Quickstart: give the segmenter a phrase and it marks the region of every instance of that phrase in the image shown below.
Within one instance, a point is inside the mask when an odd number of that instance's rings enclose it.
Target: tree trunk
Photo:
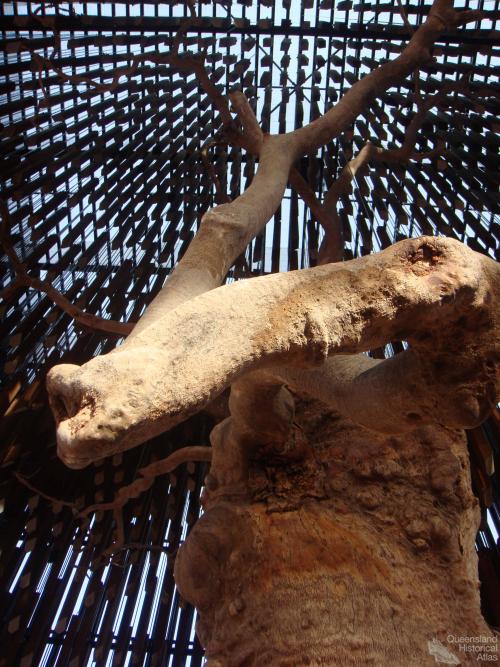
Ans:
[[[281,665],[400,665],[420,667],[437,663],[475,665],[478,653],[455,641],[462,637],[492,636],[480,610],[474,541],[479,522],[478,504],[471,491],[465,433],[439,427],[425,427],[399,437],[386,436],[369,431],[325,409],[318,402],[302,399],[298,401],[291,438],[302,459],[257,450],[249,464],[247,491],[218,492],[211,473],[207,478],[205,511],[178,554],[175,568],[176,580],[182,595],[199,609],[198,635],[206,650],[210,667]],[[495,639],[475,643],[482,654],[497,656]]]

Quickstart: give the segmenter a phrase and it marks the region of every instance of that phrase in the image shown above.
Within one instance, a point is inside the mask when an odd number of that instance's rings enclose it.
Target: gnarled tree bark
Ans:
[[[342,133],[371,100],[431,59],[433,43],[443,32],[479,17],[475,12],[455,12],[449,0],[435,0],[427,18],[398,58],[385,64],[354,85],[337,106],[311,124],[286,135],[264,136],[243,96],[231,96],[243,130],[236,131],[221,95],[214,102],[224,118],[226,138],[259,156],[260,166],[250,188],[233,202],[220,205],[204,216],[200,230],[158,297],[120,348],[81,366],[57,365],[47,377],[49,396],[56,419],[59,456],[74,468],[139,444],[198,411],[231,385],[230,415],[211,434],[212,462],[204,496],[205,512],[176,559],[176,579],[182,594],[200,610],[199,634],[212,667],[244,665],[432,665],[439,649],[451,664],[459,664],[455,648],[446,644],[447,635],[491,635],[479,611],[474,545],[478,514],[470,483],[463,429],[478,425],[496,401],[498,385],[500,268],[491,260],[450,239],[427,237],[403,241],[377,255],[219,287],[231,265],[277,209],[289,179],[313,203],[315,215],[327,229],[327,259],[340,259],[336,215],[325,210],[351,182],[353,170],[368,160],[402,161],[412,158],[416,132],[430,102],[419,99],[419,110],[400,150],[385,151],[368,145],[334,185],[322,208],[293,166],[297,159]],[[411,348],[392,360],[373,360],[361,353],[393,340],[406,340]],[[129,496],[123,492],[110,507],[120,508]],[[131,492],[151,483],[146,476]],[[470,655],[460,654],[461,665],[470,662]],[[206,449],[196,455],[209,459]]]
[[[213,290],[184,303],[113,352],[91,360],[81,367],[61,364],[50,371],[47,379],[50,398],[58,424],[58,452],[66,463],[76,467],[136,445],[164,431],[199,410],[244,373],[258,368],[313,367],[322,364],[329,355],[370,350],[393,340],[408,340],[414,349],[400,361],[381,362],[388,378],[397,377],[401,390],[404,377],[409,391],[415,393],[415,406],[402,425],[406,431],[408,420],[440,419],[450,426],[471,427],[483,420],[495,399],[495,368],[498,352],[499,267],[495,262],[448,238],[423,237],[403,241],[380,253],[347,262],[244,281]],[[413,379],[400,373],[407,363],[428,383],[420,396],[413,391]],[[443,396],[440,369],[449,365],[449,372],[443,375],[447,390]],[[377,407],[377,393],[370,401]]]
[[[480,613],[474,540],[479,519],[477,503],[470,490],[467,449],[463,433],[438,427],[424,427],[402,437],[389,437],[367,431],[310,401],[298,400],[295,420],[303,439],[302,458],[288,458],[283,454],[263,460],[256,455],[248,462],[246,496],[232,492],[224,497],[217,488],[207,492],[206,510],[176,558],[175,577],[182,595],[195,604],[200,614],[197,631],[211,667],[277,665],[358,665],[430,667],[436,663],[428,644],[437,641],[449,652],[448,664],[477,665],[477,655],[466,654],[447,641],[448,636],[492,636]],[[482,645],[495,648],[494,639]]]

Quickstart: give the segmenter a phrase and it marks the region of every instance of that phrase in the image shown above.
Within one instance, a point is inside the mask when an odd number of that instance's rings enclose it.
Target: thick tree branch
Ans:
[[[358,81],[345,93],[340,101],[325,114],[309,124],[293,132],[296,148],[299,155],[309,152],[313,152],[333,139],[350,126],[361,112],[377,97],[391,86],[402,80],[416,69],[430,60],[435,41],[447,30],[453,29],[465,23],[476,20],[482,16],[481,12],[455,11],[451,0],[435,0],[426,21],[415,31],[408,44],[397,58],[380,66]]]
[[[451,357],[455,374],[446,396],[452,402],[447,417],[454,426],[472,426],[482,420],[495,397],[494,373],[498,355],[499,266],[492,260],[451,239],[426,237],[401,242],[377,254],[346,262],[240,282],[211,291],[181,305],[143,331],[127,345],[103,357],[94,358],[83,366],[58,365],[49,372],[47,383],[50,400],[57,422],[59,455],[69,466],[82,467],[91,461],[134,446],[166,430],[202,408],[238,378],[252,369],[321,365],[327,356],[340,353],[349,354],[375,348],[391,340],[408,340],[415,350],[433,359],[435,373],[439,374],[439,364]],[[440,384],[426,386],[430,395]]]
[[[318,369],[285,368],[276,373],[291,387],[321,401],[356,423],[378,432],[394,434],[410,431],[425,424],[438,423],[449,426],[471,428],[486,417],[495,400],[495,391],[492,385],[490,395],[479,415],[473,410],[467,414],[469,400],[459,386],[458,376],[465,377],[474,369],[467,361],[461,360],[465,367],[454,373],[453,364],[458,363],[448,355],[443,355],[438,363],[435,354],[424,355],[415,350],[407,350],[397,355],[385,360],[375,359],[363,354],[349,355],[337,355],[329,359]]]
[[[285,386],[282,378],[263,371],[255,371],[244,375],[232,384],[229,402],[230,416],[218,424],[212,431],[210,437],[213,452],[210,472],[205,481],[206,489],[203,500],[205,510],[212,502],[220,502],[222,497],[227,499],[246,495],[250,460],[257,455],[261,458],[270,457],[285,459],[298,459],[302,453],[293,435],[295,410],[293,396]]]
[[[233,105],[238,112],[243,132],[235,129],[224,97],[219,100],[224,109],[223,124],[230,141],[261,155],[259,167],[250,188],[233,202],[218,206],[204,216],[199,232],[164,287],[123,347],[106,357],[94,359],[82,368],[60,366],[49,375],[49,386],[53,408],[59,423],[58,435],[61,457],[76,468],[91,460],[133,446],[195,412],[249,370],[320,362],[327,354],[368,349],[402,337],[416,343],[429,334],[411,319],[423,304],[425,308],[425,327],[434,327],[438,313],[451,314],[442,297],[459,292],[473,312],[477,311],[463,295],[482,291],[467,272],[473,260],[460,263],[474,288],[464,288],[456,270],[432,271],[436,266],[449,265],[449,255],[461,255],[449,241],[425,239],[411,244],[403,253],[410,266],[409,277],[434,275],[434,280],[408,289],[408,279],[399,274],[399,250],[385,251],[385,259],[397,253],[396,267],[389,267],[384,259],[363,258],[360,268],[322,267],[313,279],[309,272],[273,278],[263,289],[260,281],[251,281],[251,288],[241,284],[205,295],[220,284],[230,266],[278,208],[293,164],[300,155],[314,150],[346,129],[369,102],[430,58],[434,40],[446,29],[459,25],[462,19],[447,0],[436,0],[426,22],[417,30],[399,58],[378,68],[352,87],[338,105],[310,125],[285,135],[263,137],[251,109],[241,96],[233,95]],[[491,398],[488,382],[482,379],[475,391],[469,388],[463,401],[471,400],[471,409],[463,411],[469,421],[481,417]],[[376,306],[362,277],[382,272],[385,277]],[[118,377],[122,385],[134,387],[126,400],[118,386]],[[284,321],[272,313],[284,311]],[[179,329],[188,334],[177,341]],[[483,363],[474,357],[474,370]],[[272,330],[272,323],[279,324],[277,332]],[[115,408],[126,403],[127,411]],[[164,55],[150,58],[157,63]]]
[[[257,156],[260,155],[264,135],[261,129],[245,95],[239,91],[229,94],[233,109],[237,114],[243,129],[243,134],[237,133],[232,129],[228,129],[226,133],[230,141]],[[329,216],[317,199],[313,190],[297,169],[292,166],[289,175],[289,182],[309,208],[314,216],[327,231],[332,223]]]
[[[126,346],[142,331],[164,314],[190,299],[221,285],[229,268],[271,217],[281,202],[286,186],[290,169],[295,159],[295,153],[284,135],[268,136],[264,137],[258,170],[248,189],[232,202],[215,207],[203,216],[199,231],[192,241],[182,259],[169,276],[164,287],[148,308],[125,343]]]

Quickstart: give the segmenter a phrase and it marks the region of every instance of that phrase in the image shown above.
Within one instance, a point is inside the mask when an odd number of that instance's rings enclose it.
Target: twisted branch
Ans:
[[[77,511],[75,502],[66,501],[50,495],[44,492],[34,485],[26,478],[19,474],[20,473],[14,472],[14,477],[24,486],[41,497],[49,501],[54,507],[59,506],[63,506],[71,508],[75,515]]]
[[[206,446],[187,446],[175,451],[167,457],[142,468],[138,471],[139,477],[130,484],[120,488],[114,500],[106,503],[98,503],[87,507],[78,514],[81,519],[96,511],[113,510],[116,518],[117,510],[121,509],[128,501],[139,496],[153,485],[155,478],[161,475],[171,472],[180,465],[184,463],[198,461],[211,461],[212,451],[210,447]]]
[[[494,261],[453,240],[439,237],[404,240],[378,253],[350,261],[241,281],[212,290],[178,306],[113,353],[95,358],[80,367],[68,364],[54,367],[47,376],[49,399],[57,420],[58,455],[71,467],[83,467],[94,460],[131,448],[169,429],[201,409],[244,374],[254,370],[287,367],[316,367],[332,355],[357,353],[378,347],[392,340],[406,340],[421,353],[426,365],[427,393],[436,412],[422,408],[421,419],[438,415],[450,425],[469,427],[485,416],[495,392],[495,360],[498,350],[499,268]],[[437,360],[451,359],[450,385],[443,390]]]
[[[78,511],[76,503],[70,501],[66,501],[48,494],[34,485],[26,478],[18,473],[14,473],[14,477],[23,485],[33,492],[47,500],[54,506],[62,506],[69,507],[77,518],[84,518],[95,512],[111,510],[117,512],[130,500],[137,497],[151,487],[157,477],[173,471],[181,464],[191,462],[210,462],[212,457],[212,448],[207,446],[187,446],[175,451],[166,457],[141,468],[138,472],[139,477],[130,484],[120,488],[114,500],[106,503],[98,503],[88,506],[82,510]]]

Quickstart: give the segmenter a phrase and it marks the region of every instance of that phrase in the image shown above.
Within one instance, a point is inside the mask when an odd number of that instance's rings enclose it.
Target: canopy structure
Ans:
[[[243,90],[264,132],[281,133],[298,128],[323,114],[353,83],[383,62],[396,57],[428,13],[431,2],[333,2],[329,0],[149,3],[7,2],[0,6],[2,50],[0,72],[0,120],[2,247],[0,283],[2,366],[0,477],[0,515],[7,528],[1,536],[2,644],[6,649],[0,665],[202,664],[202,651],[194,636],[194,610],[179,599],[172,578],[172,556],[200,511],[199,500],[205,464],[189,465],[158,479],[147,493],[128,504],[123,517],[123,547],[110,558],[105,552],[120,520],[109,511],[79,519],[81,508],[112,497],[117,487],[132,480],[138,468],[183,444],[205,444],[214,418],[204,413],[143,447],[82,472],[68,471],[55,457],[53,421],[46,405],[44,378],[48,369],[62,360],[80,363],[112,349],[123,336],[125,323],[136,322],[187,248],[208,208],[245,190],[255,174],[256,157],[223,140],[221,115],[190,62],[202,63],[218,95]],[[430,157],[396,165],[377,163],[356,174],[350,191],[339,195],[338,212],[345,260],[375,251],[401,239],[425,234],[451,236],[499,260],[500,225],[498,183],[498,0],[472,0],[461,5],[485,11],[484,19],[441,37],[430,62],[416,75],[382,93],[341,137],[300,161],[296,168],[310,186],[310,201],[321,203],[330,185],[368,141],[385,148],[399,148],[415,111],[415,89],[427,96],[454,85],[451,96],[428,110],[413,148]],[[315,266],[324,233],[312,208],[291,185],[278,211],[228,272],[227,281]],[[469,434],[475,487],[483,506],[483,521],[478,538],[482,579],[492,583],[500,570],[497,543],[500,529],[494,461],[499,462],[499,416]],[[121,324],[104,332],[69,314],[91,314]],[[498,601],[484,602],[492,618],[500,619]],[[167,58],[177,47],[177,60]]]

